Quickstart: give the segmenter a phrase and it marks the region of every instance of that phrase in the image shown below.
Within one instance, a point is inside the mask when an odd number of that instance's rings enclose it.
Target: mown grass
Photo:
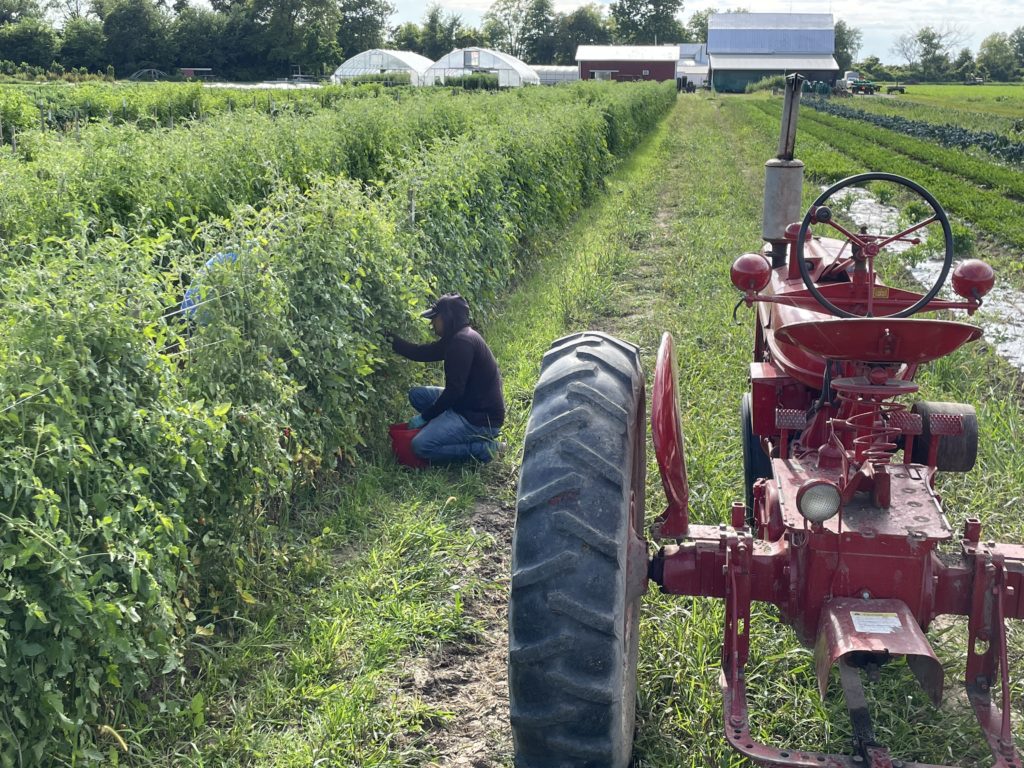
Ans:
[[[430,652],[443,644],[471,641],[478,629],[464,605],[486,586],[473,578],[470,565],[487,543],[487,536],[464,525],[465,514],[485,488],[484,474],[467,468],[419,473],[396,468],[388,456],[377,455],[324,492],[305,527],[311,535],[295,561],[286,583],[240,637],[197,647],[191,699],[166,701],[167,717],[123,730],[137,765],[405,766],[426,755],[417,734],[448,717],[446,712],[425,707],[396,687],[396,665],[403,656]]]
[[[1024,88],[1019,84],[991,84],[979,85],[945,84],[908,86],[908,92],[900,96],[900,100],[947,109],[951,108],[1019,118],[1024,117]]]

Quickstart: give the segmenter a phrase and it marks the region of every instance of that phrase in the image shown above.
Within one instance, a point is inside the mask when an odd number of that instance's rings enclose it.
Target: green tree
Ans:
[[[446,54],[457,48],[457,39],[461,24],[461,18],[455,14],[445,13],[436,2],[428,8],[422,27],[421,36],[422,54],[428,58],[436,61]]]
[[[615,24],[617,42],[629,44],[665,44],[686,42],[686,35],[683,26],[677,17],[683,7],[682,0],[616,0],[610,4],[611,14]]]
[[[947,48],[944,44],[942,35],[934,28],[927,26],[918,31],[916,36],[920,49],[919,65],[922,78],[929,80],[942,80],[947,76],[951,63]]]
[[[137,70],[152,67],[163,69],[169,68],[171,63],[169,47],[169,20],[165,11],[157,7],[152,0],[116,0],[107,10],[103,22],[103,30],[107,43],[107,59],[122,76],[129,75]]]
[[[39,18],[43,17],[43,11],[39,4],[36,0],[0,0],[0,25],[10,24],[15,23],[24,19]],[[5,59],[6,55],[0,55],[0,59]]]
[[[91,71],[97,71],[105,67],[109,62],[107,55],[106,40],[103,31],[103,24],[99,20],[85,17],[78,17],[67,20],[62,30],[59,54],[61,62],[67,67],[84,67]]]
[[[689,41],[697,43],[706,43],[708,35],[708,28],[710,16],[718,12],[714,7],[694,12],[690,17],[686,25],[686,33]]]
[[[246,11],[259,30],[255,48],[264,56],[263,70],[268,74],[284,75],[291,74],[297,66],[307,73],[321,72],[341,59],[337,38],[341,9],[334,0],[251,0]]]
[[[221,70],[229,60],[229,53],[225,45],[225,40],[229,16],[204,8],[188,6],[180,11],[172,23],[170,35],[174,64],[179,67],[211,67],[217,75],[223,74]]]
[[[8,60],[18,64],[24,63],[39,67],[49,67],[54,60],[58,47],[57,35],[51,25],[39,18],[25,17],[16,22],[0,26],[0,59]]]
[[[993,33],[986,37],[980,44],[977,57],[978,66],[985,68],[992,79],[1000,81],[1007,81],[1013,78],[1016,73],[1017,65],[1014,51],[1009,41],[1009,36],[1005,33]]]
[[[456,33],[453,48],[480,47],[490,47],[490,42],[484,30],[474,27],[465,27],[460,25]]]
[[[407,22],[393,29],[389,41],[389,46],[397,50],[401,50],[419,53],[422,53],[422,31],[419,24],[415,22]]]
[[[519,58],[526,58],[531,40],[530,15],[532,0],[495,0],[484,16],[484,30],[495,46],[503,51]]]
[[[241,79],[249,79],[268,76],[272,72],[268,66],[264,50],[260,22],[254,16],[250,8],[240,3],[225,7],[222,12],[225,17],[224,42],[224,51],[227,61],[225,69],[227,75]]]
[[[834,28],[835,36],[835,49],[834,56],[841,72],[851,68],[856,59],[862,43],[862,34],[860,29],[848,25],[845,21],[840,19],[836,21]]]
[[[338,27],[337,40],[343,58],[347,58],[363,51],[383,46],[388,20],[395,11],[395,7],[385,0],[340,0],[339,6],[340,14],[340,22]]]
[[[977,67],[973,54],[970,48],[964,47],[960,51],[955,59],[952,61],[951,68],[952,73],[955,78],[962,80],[975,75]]]
[[[1017,26],[1009,35],[1009,42],[1014,53],[1018,67],[1024,69],[1024,26]]]
[[[532,0],[527,11],[526,22],[525,60],[534,64],[546,65],[554,63],[557,51],[557,43],[558,21],[551,0]]]
[[[576,49],[581,45],[600,45],[612,43],[611,30],[600,5],[592,3],[580,7],[568,14],[560,17],[557,35],[556,62],[565,65],[575,64]]]
[[[857,68],[865,78],[871,79],[884,80],[892,79],[892,73],[880,60],[877,56],[868,56],[857,65]]]

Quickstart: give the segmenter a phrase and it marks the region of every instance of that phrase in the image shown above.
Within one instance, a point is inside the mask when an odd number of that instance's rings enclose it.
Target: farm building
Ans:
[[[362,76],[373,74],[398,73],[409,74],[411,85],[421,85],[422,74],[434,63],[429,59],[413,52],[379,49],[372,49],[358,54],[348,59],[339,66],[332,76],[332,81],[338,83]]]
[[[473,47],[452,51],[431,65],[424,74],[424,84],[444,84],[446,78],[464,76],[477,73],[497,74],[499,87],[516,87],[524,85],[535,85],[541,83],[538,75],[527,65],[516,57],[496,50]]]
[[[692,83],[697,87],[703,87],[707,81],[709,73],[709,61],[707,53],[707,45],[703,43],[688,43],[679,45],[679,59],[676,66],[676,77],[685,83]]]
[[[768,76],[798,72],[813,80],[834,81],[840,68],[834,59],[835,37],[832,14],[746,13],[712,14],[709,20],[707,48],[713,87],[718,91],[742,92],[748,84]]]
[[[589,45],[582,45],[577,48],[576,58],[579,68],[579,78],[583,80],[617,80],[622,81],[651,80],[662,81],[675,79],[677,64],[680,58],[680,49],[678,45],[643,46]]]
[[[579,80],[579,72],[577,67],[573,66],[539,65],[531,65],[530,68],[538,75],[541,85],[556,85],[562,83],[575,81]]]

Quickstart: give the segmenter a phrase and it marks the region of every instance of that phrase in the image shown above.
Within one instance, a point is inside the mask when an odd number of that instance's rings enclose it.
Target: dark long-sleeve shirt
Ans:
[[[444,361],[445,387],[437,401],[421,415],[428,421],[450,408],[476,426],[498,427],[503,424],[505,413],[501,378],[495,358],[480,334],[467,325],[451,335],[429,344],[417,345],[398,338],[394,339],[392,345],[395,352],[411,360],[422,362]]]

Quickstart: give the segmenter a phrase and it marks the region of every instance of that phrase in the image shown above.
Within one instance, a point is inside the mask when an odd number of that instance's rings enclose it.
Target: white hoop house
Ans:
[[[540,81],[538,76],[528,65],[511,55],[490,49],[472,47],[452,51],[433,64],[424,75],[424,84],[443,84],[447,78],[464,76],[477,73],[497,74],[499,87],[518,87],[524,85],[538,85]]]
[[[380,49],[372,49],[355,55],[341,64],[332,76],[332,81],[338,83],[365,75],[392,73],[408,74],[412,85],[423,85],[422,76],[431,66],[433,62],[428,58],[412,52]]]

